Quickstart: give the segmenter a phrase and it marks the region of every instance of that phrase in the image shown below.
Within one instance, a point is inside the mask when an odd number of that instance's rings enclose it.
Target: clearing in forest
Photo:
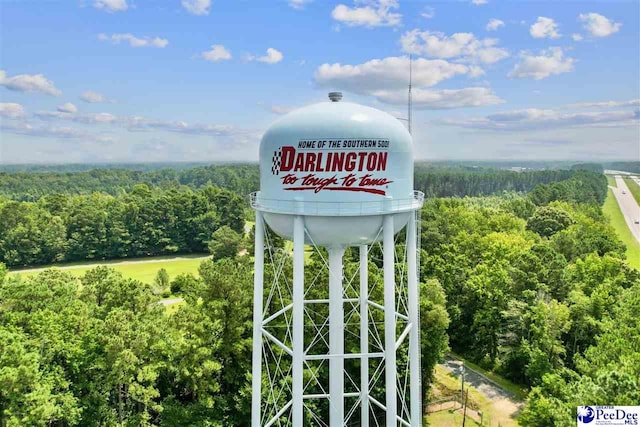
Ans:
[[[473,375],[473,371],[467,369],[465,376],[465,389],[469,389],[468,398],[468,411],[465,425],[470,426],[480,425],[480,419],[483,426],[494,427],[500,426],[505,427],[517,427],[517,417],[522,407],[523,403],[508,393],[477,375]],[[435,369],[435,379],[431,392],[431,401],[436,401],[446,396],[460,393],[460,378],[450,371],[456,372],[457,364],[451,365],[450,360],[441,365],[437,365]],[[427,420],[431,426],[438,427],[458,426],[462,425],[463,411],[458,404],[455,409],[447,409],[427,414]]]
[[[190,273],[197,275],[199,264],[209,257],[202,254],[197,255],[167,256],[104,261],[91,261],[79,263],[71,263],[67,264],[63,263],[22,270],[12,270],[9,274],[18,274],[24,277],[28,277],[32,275],[37,274],[49,268],[54,268],[66,271],[75,276],[82,276],[89,270],[98,266],[108,266],[122,273],[124,277],[135,279],[147,283],[152,283],[158,272],[163,267],[172,279],[179,274]]]

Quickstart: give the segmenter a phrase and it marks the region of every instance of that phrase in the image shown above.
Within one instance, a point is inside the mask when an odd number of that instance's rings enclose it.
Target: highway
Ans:
[[[614,194],[628,226],[637,241],[640,242],[640,224],[635,223],[635,221],[640,221],[640,208],[623,179],[618,174],[615,177],[617,187],[610,187]],[[640,184],[639,180],[635,181]]]

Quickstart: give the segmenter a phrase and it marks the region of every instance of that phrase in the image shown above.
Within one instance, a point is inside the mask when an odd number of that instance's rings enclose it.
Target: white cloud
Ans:
[[[573,71],[575,62],[574,58],[565,57],[561,48],[557,47],[553,47],[542,51],[540,55],[536,56],[530,54],[526,52],[521,53],[522,61],[516,65],[508,75],[511,78],[531,78],[536,80],[540,80],[550,76]]]
[[[471,3],[475,5],[483,5],[488,3],[488,0],[471,0]]]
[[[65,113],[75,113],[78,111],[77,107],[73,104],[69,102],[67,102],[57,107],[57,111]]]
[[[3,86],[10,90],[22,92],[39,92],[55,96],[61,95],[61,91],[56,88],[53,82],[49,80],[42,74],[31,75],[25,74],[18,75],[11,77],[7,77],[5,70],[0,70],[0,86]]]
[[[109,124],[117,122],[117,117],[112,114],[108,113],[87,113],[78,116],[75,121],[82,123],[89,124]]]
[[[295,9],[300,10],[304,8],[306,4],[310,3],[314,0],[289,0],[288,2],[289,6]]]
[[[499,40],[491,38],[478,39],[471,33],[454,33],[450,37],[440,32],[430,31],[421,31],[414,29],[403,34],[400,40],[403,52],[409,53],[447,59],[457,58],[464,61],[473,62],[478,62],[489,64],[497,62],[509,56],[508,50],[496,46]]]
[[[434,8],[429,6],[425,6],[420,14],[422,17],[426,19],[430,19],[434,17],[435,15],[435,10]]]
[[[270,64],[274,64],[280,62],[283,58],[283,53],[273,48],[268,48],[266,54],[266,55],[258,57],[251,55],[246,55],[246,60],[251,61],[257,61],[266,63]]]
[[[409,59],[405,57],[390,57],[382,59],[375,59],[359,65],[323,64],[316,70],[315,79],[319,86],[339,89],[362,95],[374,96],[379,102],[396,105],[405,105],[407,101],[407,92]],[[419,109],[446,109],[498,104],[504,102],[488,88],[478,87],[450,90],[431,90],[425,88],[457,75],[477,76],[483,72],[479,67],[453,63],[442,60],[430,60],[419,58],[413,61],[413,105]]]
[[[93,4],[94,8],[107,12],[111,13],[116,12],[126,11],[128,9],[128,5],[126,0],[95,0]]]
[[[477,118],[439,120],[434,122],[443,125],[455,126],[467,128],[509,131],[538,130],[544,130],[552,128],[579,127],[622,127],[637,126],[639,117],[637,112],[629,111],[585,112],[563,112],[549,109],[545,110],[532,108],[531,109],[517,110],[500,113]]]
[[[406,89],[408,84],[409,64],[409,57],[388,57],[383,59],[374,59],[358,65],[343,65],[339,63],[330,64],[326,63],[321,65],[316,71],[314,77],[319,86],[345,90],[360,94],[369,95],[378,90]],[[471,73],[471,68],[463,64],[451,63],[444,60],[430,60],[420,58],[413,60],[413,83],[416,87],[427,86],[432,86],[442,81],[457,76]]]
[[[399,26],[401,23],[402,14],[391,12],[399,7],[398,0],[355,0],[355,7],[349,7],[343,4],[339,4],[333,9],[332,14],[333,19],[349,26],[361,26],[369,28],[384,26]]]
[[[22,135],[45,137],[50,137],[67,139],[78,138],[89,138],[90,134],[83,130],[75,128],[51,126],[34,126],[26,122],[8,123],[0,122],[0,129],[5,132]]]
[[[137,116],[123,118],[120,120],[126,127],[129,131],[144,131],[159,130],[171,132],[195,135],[220,136],[240,135],[246,132],[230,125],[206,124],[190,124],[184,121],[176,121],[158,120]]]
[[[82,113],[63,111],[57,110],[59,111],[39,111],[35,113],[35,116],[43,120],[67,120],[79,123],[92,125],[109,124],[114,124],[118,121],[118,117],[109,113]]]
[[[580,41],[583,40],[583,36],[581,34],[575,33],[571,35],[572,40],[576,41]]]
[[[109,102],[102,94],[91,91],[84,91],[80,97],[81,100],[88,103],[102,103]]]
[[[540,16],[534,24],[530,28],[530,33],[532,37],[537,38],[557,38],[562,35],[558,32],[558,25],[553,19],[545,17]]]
[[[413,106],[417,109],[447,109],[493,105],[506,102],[498,97],[491,89],[482,87],[471,87],[461,89],[447,90],[414,89],[412,92],[412,98]],[[401,105],[405,105],[407,101],[407,95],[406,90],[397,90],[393,91],[377,91],[373,93],[379,101],[389,104]]]
[[[211,4],[211,0],[182,0],[181,4],[188,12],[194,15],[208,15],[210,11]]]
[[[200,56],[204,59],[208,61],[215,62],[232,59],[231,53],[222,45],[212,45],[210,50],[201,53]]]
[[[489,31],[495,31],[499,29],[500,27],[504,27],[505,25],[504,21],[494,18],[490,20],[486,26],[486,30]]]
[[[107,126],[105,125],[122,127],[130,131],[151,131],[155,130],[195,135],[221,136],[238,135],[244,135],[247,131],[241,130],[229,125],[194,123],[190,123],[180,120],[158,120],[140,116],[117,116],[110,113],[73,113],[58,111],[38,111],[33,115],[41,120],[50,121],[69,121],[86,125]]]
[[[485,71],[480,67],[475,65],[470,65],[469,68],[468,76],[472,78],[478,77],[484,75]]]
[[[119,44],[124,41],[124,42],[128,42],[130,46],[135,48],[142,47],[164,48],[169,44],[168,40],[158,37],[150,38],[152,37],[146,37],[140,38],[132,35],[132,34],[127,33],[125,34],[111,34],[113,35],[99,34],[97,39],[105,41],[110,41],[114,44]]]
[[[615,101],[593,102],[587,102],[572,104],[568,107],[579,108],[608,108],[631,107],[640,107],[640,99],[631,99],[633,100],[621,101]]]
[[[619,31],[622,25],[621,23],[617,23],[610,20],[604,16],[597,13],[589,13],[585,14],[580,14],[578,19],[585,24],[583,26],[593,37],[606,37]]]
[[[270,109],[272,113],[283,115],[281,114],[286,114],[294,110],[296,108],[292,107],[288,107],[275,105],[272,105]]]
[[[17,103],[0,103],[0,117],[10,118],[13,119],[20,118],[25,116],[25,111],[22,105]]]

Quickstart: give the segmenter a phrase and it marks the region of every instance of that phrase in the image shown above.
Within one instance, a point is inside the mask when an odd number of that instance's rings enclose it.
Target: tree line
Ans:
[[[173,254],[206,252],[214,231],[226,226],[237,233],[243,234],[246,205],[245,199],[232,192],[212,186],[204,186],[195,191],[185,187],[167,189],[151,188],[145,184],[136,184],[131,191],[114,196],[102,193],[83,195],[52,194],[42,197],[36,202],[20,202],[0,198],[0,261],[9,266],[23,266],[67,261],[94,260]]]
[[[54,194],[66,194],[75,195],[99,192],[115,196],[132,190],[136,184],[144,183],[150,186],[166,189],[178,186],[187,186],[193,189],[211,185],[229,190],[241,195],[246,195],[259,189],[259,168],[257,164],[242,164],[226,165],[193,166],[185,169],[136,170],[126,169],[98,169],[67,172],[46,169],[38,172],[20,171],[0,172],[0,197],[23,201],[36,201],[44,196]],[[497,194],[504,192],[529,192],[538,184],[545,184],[569,178],[574,172],[570,170],[543,170],[518,172],[489,168],[465,166],[451,166],[416,163],[414,176],[415,188],[423,192],[429,197],[479,196]]]
[[[47,194],[34,201],[13,200],[0,197],[0,262],[13,267],[68,261],[93,260],[199,252],[206,251],[213,232],[226,225],[237,233],[243,234],[244,213],[248,205],[242,194],[254,186],[257,172],[245,165],[232,169],[225,166],[215,166],[175,171],[155,171],[144,174],[136,171],[98,170],[53,176],[64,180],[54,180],[52,188],[69,183],[66,192]],[[431,197],[435,194],[447,196],[460,194],[479,195],[511,190],[524,191],[539,181],[550,183],[537,185],[529,197],[538,204],[552,200],[562,200],[601,203],[606,195],[606,182],[602,175],[585,171],[554,171],[517,173],[501,171],[458,172],[450,169],[433,172],[417,168],[415,185]],[[25,174],[27,182],[49,183],[47,179],[52,174]],[[220,185],[235,190],[221,189],[210,184],[214,175]],[[190,185],[160,185],[174,179]],[[133,184],[144,176],[151,180],[151,184]],[[84,194],[81,188],[102,190]],[[22,179],[20,174],[11,180]]]
[[[100,192],[115,196],[130,191],[138,184],[146,184],[150,187],[158,187],[164,189],[186,186],[195,189],[205,186],[216,186],[236,193],[245,195],[259,188],[259,173],[257,164],[242,164],[226,165],[222,164],[183,169],[140,170],[120,169],[93,169],[88,171],[66,172],[55,171],[33,172],[0,172],[0,197],[23,201],[36,201],[46,195],[59,194],[79,195]]]

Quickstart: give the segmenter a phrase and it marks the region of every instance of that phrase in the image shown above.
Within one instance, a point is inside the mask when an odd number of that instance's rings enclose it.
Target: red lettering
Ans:
[[[341,172],[343,170],[345,154],[344,152],[341,152],[337,153],[333,153],[332,162],[329,169],[331,171],[339,171]]]
[[[386,185],[393,182],[394,181],[391,181],[386,178],[369,178],[373,175],[369,174],[366,174],[360,178],[359,185],[360,186],[381,186]]]
[[[388,152],[327,152],[325,157],[323,152],[297,152],[293,146],[284,146],[282,149],[282,156],[280,160],[280,172],[287,172],[291,171],[298,172],[320,172],[365,171],[369,172],[380,171],[386,171]],[[274,157],[277,153],[278,152],[274,152]]]
[[[366,152],[362,152],[358,154],[359,156],[359,160],[358,171],[363,171],[364,161],[367,156],[367,154]]]
[[[367,158],[367,171],[371,171],[375,170],[375,168],[377,161],[377,157],[376,153],[369,153],[368,157]]]
[[[309,171],[314,171],[316,162],[316,154],[314,153],[307,153],[306,156],[305,166],[304,170],[308,172]]]
[[[357,156],[357,153],[351,152],[350,152],[346,154],[344,167],[346,171],[352,171],[355,169],[355,165]]]
[[[310,174],[302,178],[302,186],[308,186],[313,187],[315,193],[318,193],[326,187],[333,184],[333,185],[337,184],[337,179],[335,175],[330,178],[317,178],[314,174]]]
[[[296,156],[295,162],[294,171],[298,172],[300,171],[304,171],[304,155],[303,155],[299,153]]]
[[[380,152],[378,155],[377,169],[375,170],[380,171],[385,171],[386,169],[387,155],[389,154],[386,152]]]
[[[289,185],[294,184],[297,182],[298,178],[293,174],[288,174],[281,178],[283,182],[284,185]]]
[[[317,159],[315,171],[318,172],[324,172],[325,170],[322,166],[322,161],[323,153],[318,153],[317,155]]]
[[[295,149],[290,146],[282,146],[282,155],[280,167],[280,171],[286,172],[291,170],[293,166],[293,162],[295,153]]]

